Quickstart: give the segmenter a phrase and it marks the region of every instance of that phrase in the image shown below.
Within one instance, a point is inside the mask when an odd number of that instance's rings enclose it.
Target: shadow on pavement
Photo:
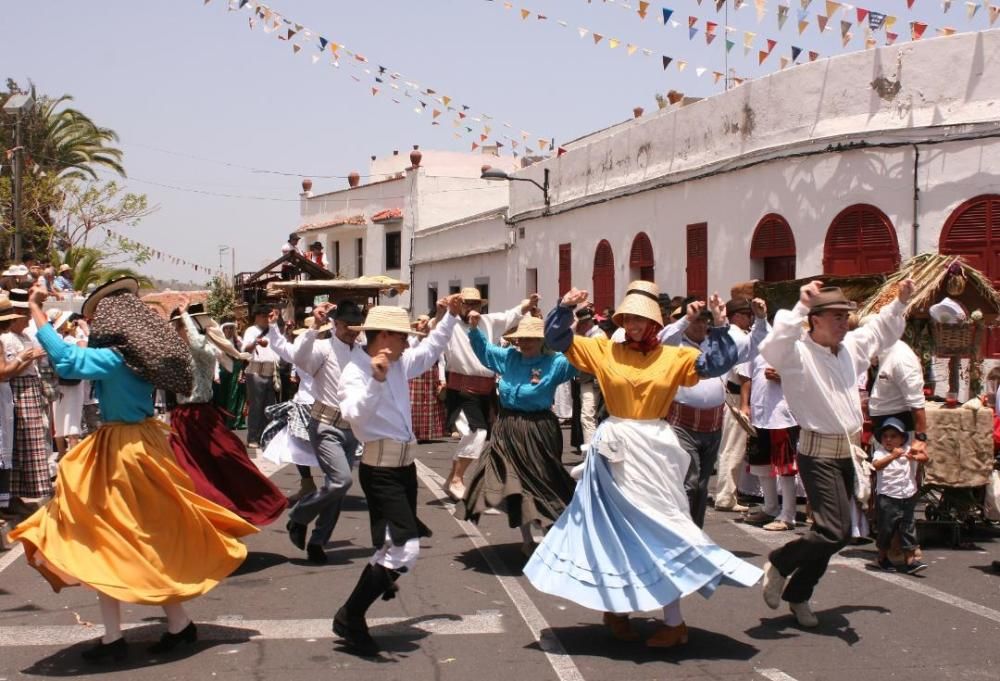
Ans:
[[[427,637],[430,632],[414,626],[424,622],[442,620],[459,621],[463,618],[458,615],[441,613],[415,617],[388,625],[372,627],[370,632],[382,649],[382,654],[370,657],[358,656],[338,639],[334,644],[334,650],[343,654],[353,655],[359,659],[379,664],[400,662],[393,656],[398,654],[405,658],[405,654],[421,650],[419,641]]]
[[[807,629],[799,626],[791,612],[786,609],[783,614],[768,618],[762,618],[759,625],[746,630],[747,635],[756,640],[777,640],[797,637],[806,634],[816,635],[839,639],[851,647],[861,640],[846,615],[858,612],[869,612],[881,614],[891,614],[891,610],[880,606],[853,606],[847,605],[815,612],[820,622],[818,627]]]
[[[230,576],[237,576],[255,573],[288,562],[287,556],[269,552],[264,552],[250,551],[244,561]]]
[[[606,628],[598,622],[568,627],[556,627],[543,631],[542,637],[556,636],[568,655],[582,657],[598,657],[611,660],[630,661],[637,664],[671,662],[677,663],[690,660],[715,661],[723,660],[736,661],[749,661],[760,651],[756,647],[723,634],[694,627],[689,628],[689,640],[687,644],[667,649],[646,647],[643,641],[656,631],[661,621],[653,619],[632,618],[633,628],[640,633],[640,639],[633,642],[619,641],[611,638]],[[541,649],[540,643],[536,642],[526,648]]]
[[[163,625],[157,624],[128,630],[124,636],[129,643],[129,653],[127,658],[120,662],[109,661],[104,663],[91,664],[81,659],[81,653],[95,643],[96,639],[75,644],[48,656],[21,670],[23,674],[50,677],[92,676],[106,678],[118,675],[124,679],[135,678],[127,672],[169,664],[177,660],[193,657],[214,647],[246,642],[259,632],[255,630],[209,624],[198,624],[199,640],[193,645],[181,647],[170,653],[153,657],[145,649],[158,639],[163,630]]]
[[[462,565],[467,569],[489,575],[506,576],[522,576],[523,568],[527,561],[527,557],[521,551],[522,543],[511,543],[509,544],[493,544],[487,550],[492,551],[499,560],[501,569],[495,572],[486,561],[479,549],[471,548],[455,555],[454,560]]]

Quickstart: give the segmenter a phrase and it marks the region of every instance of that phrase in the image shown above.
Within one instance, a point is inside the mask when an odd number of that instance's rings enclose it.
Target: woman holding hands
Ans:
[[[703,378],[721,376],[736,362],[738,352],[727,330],[724,304],[716,294],[708,302],[714,321],[706,350],[658,345],[657,334],[664,325],[658,303],[658,288],[652,282],[632,281],[613,321],[625,330],[623,342],[573,335],[574,308],[587,301],[587,292],[572,288],[545,320],[545,340],[550,348],[564,352],[570,363],[580,371],[595,374],[611,416],[599,426],[572,502],[533,554],[523,572],[537,589],[604,612],[604,621],[617,639],[634,640],[639,637],[630,627],[627,613],[663,608],[664,625],[645,641],[649,647],[673,647],[687,642],[687,629],[680,611],[680,598],[696,591],[708,598],[721,583],[750,587],[761,577],[761,571],[718,546],[690,518],[684,484],[690,461],[664,417],[679,386],[692,386]]]

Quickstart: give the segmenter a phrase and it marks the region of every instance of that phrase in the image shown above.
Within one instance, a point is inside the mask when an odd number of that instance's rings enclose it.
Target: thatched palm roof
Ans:
[[[988,322],[1000,314],[1000,298],[994,289],[990,280],[981,272],[968,264],[961,256],[932,253],[924,253],[913,257],[903,263],[898,271],[888,276],[885,282],[868,299],[859,310],[859,316],[875,313],[897,297],[898,285],[902,280],[909,278],[914,280],[915,292],[906,310],[906,317],[926,316],[928,308],[947,296],[946,286],[950,270],[961,269],[961,274],[966,280],[965,291],[960,295],[949,296],[961,303],[969,310],[980,309]]]

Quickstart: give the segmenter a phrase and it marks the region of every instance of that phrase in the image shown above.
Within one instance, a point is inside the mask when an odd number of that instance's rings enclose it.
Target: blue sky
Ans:
[[[565,141],[631,117],[633,106],[656,111],[655,94],[674,90],[705,97],[723,90],[711,74],[725,69],[725,25],[732,27],[729,65],[741,77],[760,77],[776,70],[794,46],[826,56],[864,48],[864,32],[848,4],[837,11],[821,35],[817,16],[826,14],[826,1],[770,0],[759,24],[754,0],[718,13],[713,0],[650,1],[646,20],[638,18],[639,0],[524,0],[505,10],[503,0],[273,0],[268,6],[288,18],[370,60],[365,65],[342,54],[339,67],[332,66],[329,50],[314,64],[315,37],[294,54],[290,43],[249,24],[250,11],[228,11],[225,0],[107,0],[96,2],[33,0],[4,3],[0,16],[6,29],[0,44],[0,75],[24,83],[30,78],[46,95],[72,94],[76,106],[120,134],[131,191],[144,192],[160,210],[126,233],[140,242],[195,263],[218,267],[220,245],[235,246],[237,271],[254,270],[277,255],[288,233],[298,225],[299,175],[314,177],[314,192],[346,187],[346,179],[318,177],[366,173],[370,157],[404,153],[417,143],[426,149],[470,150],[483,124],[456,140],[448,111],[432,127],[430,110],[439,105],[424,95],[400,96],[406,80],[470,106],[470,114],[492,115],[491,140],[506,133],[523,143],[520,133]],[[910,39],[910,20],[927,22],[926,40],[944,25],[962,31],[987,29],[989,16],[984,6],[970,22],[965,1],[955,1],[946,15],[940,1],[871,0],[858,6],[897,17],[898,42]],[[202,282],[205,274],[154,259],[146,268],[153,275]],[[403,77],[375,84],[379,64]],[[843,48],[840,21],[851,20],[853,40]],[[757,58],[769,37],[778,43],[761,67]],[[789,6],[789,19],[779,31],[776,10],[781,3]],[[717,39],[706,45],[705,21],[717,22]],[[744,56],[744,30],[756,33],[750,55]],[[667,7],[677,28],[658,21]],[[800,10],[809,24],[801,35],[797,29]],[[693,15],[698,32],[689,39],[688,22]],[[874,34],[880,45],[885,42],[885,29]],[[416,115],[420,98],[429,106]],[[664,71],[662,55],[674,60]],[[593,32],[604,36],[595,46]]]

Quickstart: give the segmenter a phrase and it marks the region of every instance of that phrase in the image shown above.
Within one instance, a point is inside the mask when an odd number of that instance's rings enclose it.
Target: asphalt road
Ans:
[[[188,605],[199,626],[200,641],[179,654],[151,660],[142,643],[155,640],[162,630],[162,610],[128,605],[122,614],[133,646],[126,665],[93,667],[80,661],[79,653],[102,632],[95,594],[77,587],[55,595],[15,549],[0,556],[0,680],[42,677],[70,677],[131,680],[341,679],[435,681],[737,679],[780,681],[898,679],[909,681],[999,679],[996,650],[1000,632],[1000,576],[990,570],[991,561],[1000,557],[996,540],[982,536],[970,550],[926,547],[925,559],[931,566],[919,576],[890,575],[872,569],[872,545],[848,549],[835,559],[813,602],[822,625],[809,631],[798,628],[788,612],[767,610],[758,589],[722,588],[710,601],[694,595],[683,602],[685,618],[691,632],[688,646],[661,652],[611,640],[600,623],[600,614],[540,593],[521,577],[520,532],[507,527],[505,515],[485,515],[478,529],[455,520],[440,488],[441,476],[448,470],[452,442],[421,446],[420,514],[435,534],[424,542],[416,571],[402,578],[397,600],[377,603],[370,612],[373,633],[387,650],[379,659],[365,660],[345,653],[329,631],[330,617],[351,590],[371,552],[364,501],[359,486],[352,489],[324,566],[311,565],[288,541],[282,520],[248,539],[250,555],[241,569],[210,593]],[[706,529],[718,543],[760,566],[770,546],[785,542],[792,533],[769,533],[733,522],[733,515],[709,511]],[[291,492],[297,485],[293,467],[272,472],[278,484]],[[642,632],[656,628],[655,612],[636,617]]]

